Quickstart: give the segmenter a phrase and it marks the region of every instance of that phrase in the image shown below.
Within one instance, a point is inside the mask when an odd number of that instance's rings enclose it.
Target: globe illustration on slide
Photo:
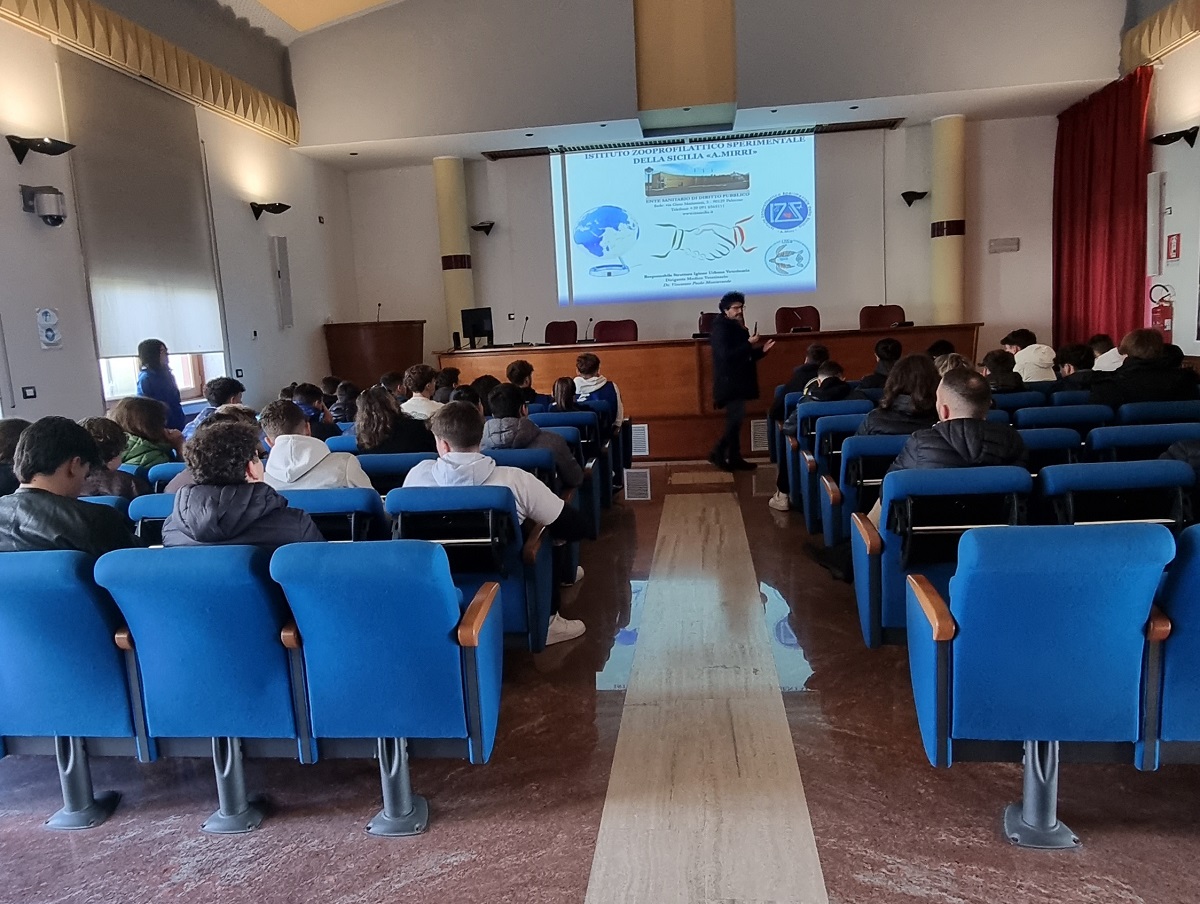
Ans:
[[[603,262],[589,269],[589,274],[593,276],[614,276],[629,273],[629,268],[621,261],[621,257],[629,252],[639,237],[640,231],[636,221],[623,209],[615,206],[605,205],[591,209],[581,216],[576,225],[573,235],[574,242]]]

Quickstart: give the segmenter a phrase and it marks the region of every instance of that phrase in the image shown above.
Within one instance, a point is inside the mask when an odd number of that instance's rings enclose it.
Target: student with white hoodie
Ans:
[[[614,410],[614,425],[619,426],[624,422],[624,409],[619,389],[615,384],[607,380],[600,372],[600,359],[592,353],[585,353],[578,356],[576,362],[578,375],[575,379],[576,401],[585,404],[590,401],[607,401]]]
[[[482,416],[474,405],[459,401],[447,403],[432,416],[431,425],[439,456],[437,460],[419,462],[407,475],[403,487],[446,487],[505,486],[514,494],[518,519],[545,525],[552,538],[569,542],[590,537],[590,528],[585,518],[532,474],[516,468],[500,466],[481,452],[484,424]],[[570,640],[583,634],[586,629],[582,621],[563,618],[558,612],[556,590],[546,642],[552,644]],[[575,579],[582,579],[581,568]]]
[[[303,411],[292,401],[278,400],[267,405],[261,413],[260,424],[271,450],[262,480],[275,490],[296,489],[371,488],[370,480],[353,454],[331,452],[324,441],[312,436],[309,422]]]
[[[1030,329],[1018,329],[1009,333],[1001,342],[1003,349],[1015,355],[1015,371],[1021,378],[1024,383],[1052,382],[1059,378],[1054,369],[1055,350],[1049,346],[1038,344],[1036,336]]]

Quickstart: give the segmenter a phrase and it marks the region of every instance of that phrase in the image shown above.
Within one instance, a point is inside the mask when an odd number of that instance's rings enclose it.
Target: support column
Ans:
[[[449,330],[453,332],[461,329],[461,310],[476,306],[470,249],[466,199],[465,176],[463,159],[454,157],[437,157],[432,160],[437,205],[444,297]]]
[[[966,225],[965,218],[965,116],[957,114],[937,118],[932,121],[932,151],[931,296],[935,323],[955,323],[964,321],[965,294],[964,257]]]

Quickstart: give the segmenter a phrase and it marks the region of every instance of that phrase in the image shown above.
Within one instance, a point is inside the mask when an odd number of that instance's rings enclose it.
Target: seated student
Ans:
[[[127,440],[126,434],[117,422],[105,417],[89,417],[79,422],[96,443],[101,460],[106,464],[100,468],[92,468],[78,496],[117,496],[131,500],[140,495],[150,494],[153,490],[145,480],[119,470]]]
[[[312,383],[301,383],[296,386],[292,399],[302,410],[309,421],[312,435],[322,440],[342,435],[340,429],[336,426],[331,412],[325,407],[322,390]]]
[[[484,408],[484,415],[489,417],[491,413],[488,407],[488,397],[491,391],[497,386],[501,385],[502,381],[490,374],[486,374],[477,378],[470,384],[470,388],[474,390],[478,396]]]
[[[279,390],[278,399],[291,401],[295,395],[295,391],[298,385],[297,383],[293,382]]]
[[[263,480],[264,470],[260,455],[259,431],[245,424],[221,423],[201,429],[185,447],[186,461],[196,480],[195,485],[183,487],[175,496],[173,509],[163,525],[163,545],[167,547],[209,545],[253,545],[274,548],[294,542],[323,541],[323,536],[306,512],[289,507],[287,501]]]
[[[5,496],[15,491],[20,483],[15,475],[13,467],[13,458],[19,437],[31,423],[19,418],[5,418],[0,421],[0,496]]]
[[[485,423],[481,444],[482,449],[513,449],[538,448],[549,449],[553,455],[558,478],[566,487],[578,487],[582,482],[584,472],[564,439],[554,433],[542,430],[528,418],[528,411],[519,388],[510,383],[497,386],[488,397],[493,417]]]
[[[127,444],[122,456],[123,463],[141,467],[150,467],[176,460],[181,456],[184,440],[181,431],[167,428],[167,409],[160,401],[146,397],[135,396],[122,399],[112,409],[110,416],[127,434]]]
[[[205,384],[204,393],[207,403],[206,407],[189,422],[185,425],[182,431],[185,440],[190,438],[198,427],[222,405],[231,404],[241,404],[245,386],[238,380],[222,376],[209,381]]]
[[[1131,332],[1122,339],[1120,350],[1126,357],[1121,367],[1110,373],[1096,375],[1091,386],[1090,402],[1107,405],[1115,409],[1124,404],[1138,402],[1193,400],[1198,399],[1196,373],[1180,367],[1166,356],[1162,334],[1155,329],[1139,329]]]
[[[96,557],[116,549],[140,546],[126,517],[111,507],[83,502],[77,500],[90,469],[104,466],[95,442],[85,428],[65,417],[43,417],[22,432],[14,454],[13,467],[20,484],[16,491],[0,498],[0,551],[77,550]]]
[[[913,354],[901,358],[890,371],[879,406],[868,414],[857,430],[857,435],[887,435],[910,434],[919,429],[928,428],[937,422],[936,394],[940,379],[935,363],[927,355]]]
[[[1030,329],[1017,329],[1009,333],[1001,342],[1003,348],[1014,355],[1015,371],[1021,378],[1023,383],[1038,382],[1053,382],[1058,378],[1054,370],[1055,352],[1051,347],[1038,343],[1036,336]]]
[[[785,398],[788,394],[806,391],[809,383],[816,379],[820,365],[829,360],[829,352],[826,346],[815,343],[808,346],[804,363],[794,369],[791,377],[785,385],[777,400],[773,400],[769,413],[770,418],[781,423],[784,419]]]
[[[874,349],[877,364],[874,372],[863,377],[859,383],[859,389],[874,389],[884,387],[889,373],[896,362],[900,359],[902,352],[901,342],[893,338],[884,338],[877,342]]]
[[[1093,369],[1096,373],[1116,371],[1122,364],[1125,356],[1116,346],[1112,338],[1107,334],[1096,334],[1088,340],[1088,344],[1092,349],[1095,355]]]
[[[559,377],[553,385],[551,396],[553,400],[551,410],[557,412],[568,412],[589,411],[576,400],[576,384],[575,379],[568,377]]]
[[[443,404],[432,400],[435,389],[436,371],[428,365],[420,364],[411,367],[405,372],[404,386],[410,395],[409,399],[401,404],[401,410],[411,417],[427,421]]]
[[[1059,349],[1054,360],[1061,375],[1053,391],[1088,390],[1095,377],[1094,364],[1096,355],[1090,346],[1080,343],[1067,345]]]
[[[957,351],[953,343],[945,339],[939,339],[930,345],[926,353],[930,358],[935,359],[943,355],[952,354]]]
[[[458,386],[451,394],[449,401],[460,401],[465,402],[475,407],[482,417],[484,416],[485,410],[483,401],[479,396],[475,389],[470,386]],[[571,394],[573,400],[573,381],[567,380],[571,385]]]
[[[625,413],[619,388],[600,373],[600,358],[592,353],[585,353],[578,356],[576,360],[577,376],[574,381],[575,385],[576,401],[586,406],[589,401],[602,401],[608,403],[612,412],[612,424],[618,426],[624,423]]]
[[[521,389],[523,398],[527,405],[538,401],[538,394],[532,386],[532,378],[534,371],[533,365],[525,360],[517,360],[510,363],[506,369],[507,381]]]
[[[336,401],[330,409],[330,413],[335,423],[353,423],[356,417],[357,411],[356,401],[360,393],[358,387],[350,381],[340,381],[336,390]]]
[[[201,425],[201,430],[223,423],[240,423],[261,431],[256,412],[250,407],[243,405],[225,405],[220,408]],[[169,481],[164,489],[164,493],[177,493],[182,487],[193,485],[195,481],[194,476],[185,461],[185,467]]]
[[[1010,351],[999,349],[987,353],[982,360],[979,372],[984,376],[991,391],[995,393],[1016,392],[1024,389],[1023,379],[1015,371],[1015,357]]]
[[[817,401],[831,402],[836,401],[865,400],[865,396],[843,380],[844,370],[836,361],[826,361],[819,366],[816,379],[810,383],[803,397],[804,402]]]
[[[459,385],[460,372],[459,368],[448,367],[438,372],[435,381],[435,389],[432,397],[434,401],[444,404],[449,401],[452,393]]]
[[[279,400],[269,404],[263,409],[259,421],[271,450],[265,466],[263,481],[276,490],[288,489],[367,488],[373,486],[354,454],[331,452],[324,442],[312,436],[308,421],[298,406],[291,402]]]
[[[950,370],[960,368],[965,368],[969,370],[974,370],[975,366],[972,361],[965,356],[957,353],[947,353],[936,357],[933,362],[937,370],[939,379],[943,376]]]
[[[553,538],[569,542],[589,538],[591,529],[588,520],[533,475],[520,469],[499,466],[480,451],[484,422],[476,409],[463,402],[450,402],[430,419],[440,457],[435,461],[420,462],[408,473],[404,487],[450,487],[505,486],[512,490],[519,519],[547,525],[547,531]],[[548,628],[547,644],[559,643],[580,636],[586,630],[582,621],[565,619],[557,613],[557,595],[552,602],[553,614]],[[584,577],[580,567],[575,576],[577,582]]]
[[[405,372],[389,371],[380,378],[380,385],[384,387],[396,400],[398,405],[402,404],[410,397],[404,385]]]
[[[340,378],[330,375],[321,379],[320,384],[323,395],[323,400],[327,408],[333,408],[338,401],[337,388],[343,382]]]
[[[426,422],[406,415],[395,401],[395,396],[382,386],[375,386],[362,393],[359,397],[355,436],[358,450],[362,453],[383,454],[436,451],[434,440]]]

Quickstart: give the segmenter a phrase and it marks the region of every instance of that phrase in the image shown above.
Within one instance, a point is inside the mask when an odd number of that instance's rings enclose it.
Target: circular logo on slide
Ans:
[[[786,277],[798,274],[806,269],[811,261],[811,251],[803,242],[791,239],[783,239],[770,246],[765,253],[765,262],[768,269],[776,275]]]
[[[762,214],[766,224],[772,228],[782,231],[788,231],[798,228],[803,225],[810,219],[811,209],[809,202],[802,196],[791,193],[780,193],[768,200],[763,208]]]

